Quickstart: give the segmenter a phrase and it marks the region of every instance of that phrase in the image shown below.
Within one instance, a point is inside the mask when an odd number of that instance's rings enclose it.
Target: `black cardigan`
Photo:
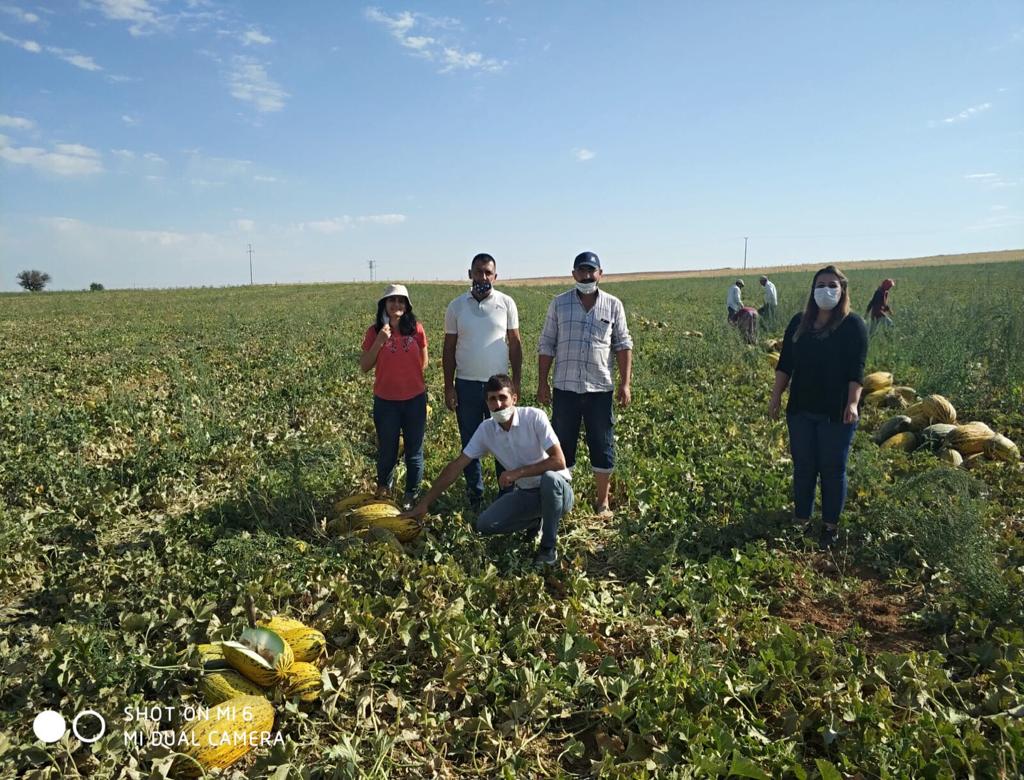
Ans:
[[[847,401],[849,382],[862,383],[868,344],[867,330],[863,318],[851,312],[833,332],[819,335],[810,330],[805,331],[795,343],[792,338],[803,316],[798,313],[792,319],[786,329],[783,346],[777,369],[791,377],[787,414],[802,411],[827,415],[833,422],[841,422]]]

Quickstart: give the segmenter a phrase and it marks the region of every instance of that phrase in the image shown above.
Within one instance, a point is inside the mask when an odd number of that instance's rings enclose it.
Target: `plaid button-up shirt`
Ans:
[[[623,305],[618,298],[599,290],[595,304],[589,311],[584,308],[574,288],[555,297],[550,304],[539,342],[539,354],[553,357],[555,362],[552,384],[557,389],[578,393],[593,392],[605,392],[614,389],[612,374],[613,352],[632,349],[633,343],[629,334]]]

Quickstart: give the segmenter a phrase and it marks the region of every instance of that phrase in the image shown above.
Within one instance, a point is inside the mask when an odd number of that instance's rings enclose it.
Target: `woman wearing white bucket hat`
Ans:
[[[399,284],[391,284],[386,287],[378,302],[375,322],[367,330],[363,341],[360,367],[365,372],[375,368],[373,417],[378,439],[377,475],[378,495],[390,491],[395,466],[398,459],[400,434],[405,446],[406,482],[403,504],[410,506],[414,503],[423,472],[423,444],[427,415],[426,391],[424,374],[428,361],[427,339],[422,325],[417,322],[407,288]]]

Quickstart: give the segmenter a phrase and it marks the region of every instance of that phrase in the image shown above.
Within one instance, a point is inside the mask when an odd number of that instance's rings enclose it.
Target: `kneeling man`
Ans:
[[[463,449],[462,453],[445,467],[429,491],[414,508],[402,515],[408,517],[420,517],[426,514],[431,503],[441,496],[470,462],[490,453],[506,468],[499,477],[499,485],[504,489],[515,485],[515,489],[499,497],[476,518],[473,529],[484,535],[499,534],[541,528],[541,541],[533,564],[538,567],[554,564],[557,558],[555,547],[560,521],[572,509],[574,496],[561,447],[545,412],[537,408],[515,406],[518,399],[511,377],[502,374],[490,376],[484,387],[486,402],[491,418],[482,422]]]

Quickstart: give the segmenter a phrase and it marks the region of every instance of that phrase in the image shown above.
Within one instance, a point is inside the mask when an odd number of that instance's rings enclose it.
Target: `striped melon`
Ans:
[[[401,542],[406,543],[412,541],[422,532],[423,526],[419,521],[411,518],[403,518],[395,516],[382,516],[369,519],[356,530],[382,529],[391,533]]]
[[[394,517],[401,513],[400,509],[392,503],[381,501],[377,501],[372,503],[361,506],[351,511],[349,515],[354,527],[366,527],[371,520],[382,517]]]
[[[205,671],[212,671],[217,670],[230,669],[230,665],[227,661],[224,655],[223,649],[220,643],[207,643],[197,645],[196,650]]]
[[[889,388],[885,387],[871,392],[869,392],[862,396],[862,403],[866,405],[875,406],[879,405],[886,399],[889,394]]]
[[[234,670],[228,669],[204,674],[199,683],[199,689],[204,699],[208,705],[212,706],[241,695],[253,695],[260,696],[264,695],[264,691],[261,687],[250,681]]]
[[[893,377],[892,373],[879,371],[864,376],[863,391],[868,394],[884,389],[888,390],[893,384]]]
[[[988,457],[1009,462],[1020,460],[1020,453],[1016,444],[1007,437],[1001,434],[997,434],[985,443],[985,452]]]
[[[293,651],[287,642],[276,632],[262,628],[248,628],[243,631],[240,641],[222,642],[225,657],[232,667],[253,682],[265,687],[270,687],[277,683],[294,660]]]
[[[175,764],[176,773],[191,777],[199,776],[204,770],[228,768],[259,744],[270,744],[274,721],[274,710],[272,705],[264,696],[236,696],[197,714],[194,719],[184,723],[177,737],[177,749],[196,761],[179,760]]]
[[[932,394],[908,407],[906,414],[911,417],[915,429],[919,429],[935,423],[956,424],[956,410],[947,399],[940,395]]]
[[[872,438],[877,445],[882,443],[896,434],[910,430],[911,426],[911,419],[905,415],[898,415],[888,419],[879,426]]]
[[[881,446],[882,449],[899,449],[909,453],[918,447],[919,439],[918,434],[912,431],[898,433],[884,441]]]
[[[946,446],[958,450],[964,457],[984,452],[986,443],[996,435],[985,423],[975,421],[958,426],[946,437]]]
[[[335,513],[340,515],[365,504],[375,502],[375,496],[371,493],[362,493],[343,498],[337,501],[332,505]]]
[[[772,351],[768,353],[768,357],[769,361],[773,368],[777,367],[778,363],[780,359],[780,353]]]
[[[963,457],[960,452],[954,449],[945,449],[940,451],[939,458],[955,467],[961,466],[964,461]]]
[[[295,662],[309,662],[317,660],[326,651],[326,640],[323,633],[295,619],[279,615],[266,622],[258,624],[277,633],[288,643],[292,650]]]
[[[892,391],[900,395],[905,400],[912,403],[918,401],[918,394],[914,388],[906,386],[892,386]]]
[[[301,662],[295,662],[287,672],[282,683],[282,692],[288,698],[298,697],[302,702],[312,702],[318,700],[323,684],[320,670],[313,663]]]

